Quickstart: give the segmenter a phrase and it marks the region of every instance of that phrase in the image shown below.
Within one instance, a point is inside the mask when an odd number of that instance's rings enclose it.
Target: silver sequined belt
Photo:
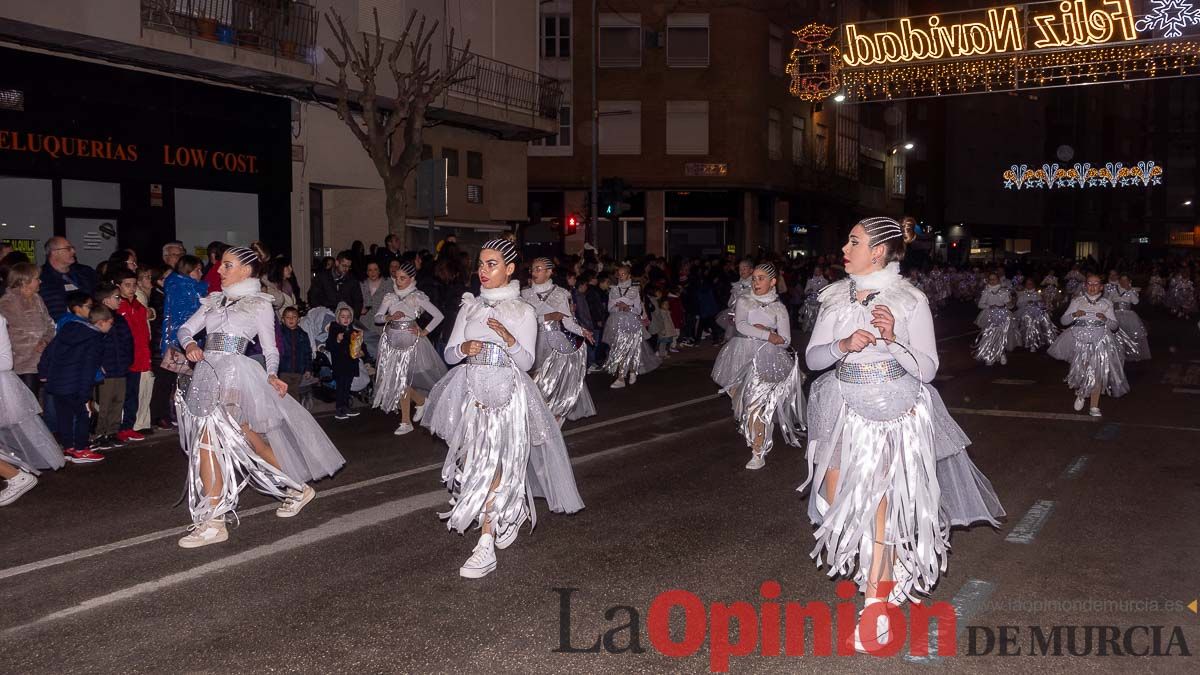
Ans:
[[[1072,327],[1078,326],[1079,327],[1107,327],[1107,322],[1103,320],[1095,319],[1080,318],[1073,321]]]
[[[407,319],[392,320],[387,322],[385,328],[388,330],[409,330],[414,324],[413,319]]]
[[[540,331],[547,333],[559,332],[563,330],[562,322],[558,320],[552,321],[539,321],[538,326]]]
[[[473,365],[504,366],[508,365],[510,358],[507,352],[497,344],[488,342],[481,342],[482,347],[480,352],[474,356],[468,356],[466,359],[467,363]]]
[[[223,333],[213,333],[207,337],[204,349],[206,351],[244,355],[249,347],[250,341],[246,338]]]
[[[1113,304],[1115,310],[1128,311],[1132,311],[1132,304],[1128,302],[1117,302]]]
[[[849,363],[842,360],[837,367],[836,376],[839,381],[855,384],[878,384],[899,379],[905,376],[907,372],[899,362],[894,360],[865,363]]]

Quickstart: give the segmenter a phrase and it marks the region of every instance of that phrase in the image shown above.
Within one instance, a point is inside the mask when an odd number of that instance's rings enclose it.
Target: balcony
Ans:
[[[315,48],[318,17],[316,10],[311,5],[292,0],[141,0],[141,16],[143,26],[154,30],[183,35],[193,38],[247,48],[292,60],[310,63]]]
[[[487,103],[501,108],[523,112],[548,120],[558,120],[563,96],[563,90],[558,80],[509,64],[475,54],[459,74],[465,80],[450,87],[450,93],[459,97]],[[461,59],[464,55],[463,49],[448,47],[450,59]]]

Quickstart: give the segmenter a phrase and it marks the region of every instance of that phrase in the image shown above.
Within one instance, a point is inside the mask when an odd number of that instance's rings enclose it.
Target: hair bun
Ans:
[[[911,217],[906,217],[902,220],[903,240],[906,245],[910,244],[917,239],[917,235],[915,227],[916,223],[915,219]]]

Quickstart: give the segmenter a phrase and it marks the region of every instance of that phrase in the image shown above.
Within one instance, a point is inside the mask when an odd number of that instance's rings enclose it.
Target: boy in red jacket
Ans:
[[[128,269],[119,269],[112,273],[113,282],[119,287],[120,303],[117,311],[126,321],[133,339],[133,358],[126,381],[126,387],[122,420],[117,439],[122,442],[139,441],[144,440],[144,436],[133,429],[138,410],[141,373],[149,371],[151,367],[150,350],[150,332],[147,308],[136,298],[137,284],[137,275]]]

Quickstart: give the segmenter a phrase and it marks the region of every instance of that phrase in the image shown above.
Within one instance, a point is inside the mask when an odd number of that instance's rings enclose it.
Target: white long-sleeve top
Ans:
[[[1016,297],[1016,304],[1018,308],[1022,308],[1028,305],[1036,305],[1041,303],[1042,299],[1040,293],[1036,290],[1031,290],[1023,289],[1018,291]]]
[[[641,297],[641,290],[640,285],[630,282],[623,286],[619,284],[610,287],[609,291],[608,308],[610,312],[619,311],[616,304],[623,303],[631,307],[630,312],[639,317],[644,314],[644,310]]]
[[[1070,326],[1076,319],[1084,319],[1099,320],[1098,315],[1103,314],[1107,325],[1110,330],[1116,330],[1118,326],[1112,302],[1102,296],[1091,298],[1085,293],[1081,293],[1073,298],[1061,318],[1061,323],[1065,326]],[[1084,316],[1074,317],[1075,311],[1084,311]]]
[[[828,368],[843,358],[849,363],[870,363],[895,359],[911,374],[927,384],[935,378],[939,365],[932,315],[925,295],[895,271],[894,277],[867,306],[850,300],[850,280],[844,279],[830,285],[821,294],[822,304],[805,354],[808,367],[814,371]],[[871,325],[873,308],[880,305],[888,307],[893,314],[895,339],[912,351],[912,356],[898,345],[880,340],[857,353],[845,353],[840,350],[838,342],[860,329],[878,337],[881,333]]]
[[[728,307],[732,309],[736,306],[738,299],[745,295],[752,293],[752,281],[751,277],[738,278],[732,285],[728,302]]]
[[[13,357],[10,337],[9,337],[7,321],[3,315],[0,315],[0,372],[11,371],[13,368]]]
[[[563,314],[562,324],[565,329],[576,335],[583,336],[585,331],[577,322],[571,310],[569,292],[564,288],[557,286],[552,281],[542,285],[533,285],[522,290],[521,298],[533,308],[538,321],[543,321],[546,314],[557,312]]]
[[[258,338],[263,354],[267,373],[272,376],[278,372],[279,354],[275,337],[275,315],[271,296],[260,291],[261,285],[258,279],[251,278],[223,288],[222,292],[212,293],[200,300],[201,306],[179,329],[177,335],[181,346],[186,350],[188,346],[195,343],[194,336],[203,329],[209,336],[222,333],[251,340]]]
[[[987,309],[993,307],[1007,307],[1011,300],[1012,292],[1008,285],[1001,283],[1000,285],[994,286],[987,286],[982,292],[977,304],[980,309]]]
[[[735,306],[735,324],[739,334],[766,341],[772,331],[776,333],[784,340],[784,346],[790,345],[791,340],[789,315],[785,306],[779,302],[775,293],[768,294],[766,303],[752,293],[741,296]],[[760,330],[756,325],[765,326],[771,330]]]
[[[466,358],[460,346],[469,339],[496,344],[505,349],[518,367],[526,372],[533,366],[537,334],[537,320],[533,308],[520,298],[519,282],[512,281],[507,286],[495,289],[483,289],[479,298],[466,292],[444,351],[444,358],[449,365],[454,365]],[[515,343],[510,349],[504,341],[486,322],[492,318],[498,319],[515,339]]]
[[[374,319],[376,324],[386,324],[389,316],[396,312],[402,312],[406,318],[417,319],[424,313],[430,314],[431,320],[424,330],[430,334],[443,321],[444,315],[430,300],[426,294],[416,289],[415,284],[403,290],[394,289],[386,294]]]
[[[1113,303],[1121,302],[1136,306],[1139,302],[1139,289],[1135,288],[1121,289],[1118,285],[1114,291],[1105,293],[1105,297]]]

